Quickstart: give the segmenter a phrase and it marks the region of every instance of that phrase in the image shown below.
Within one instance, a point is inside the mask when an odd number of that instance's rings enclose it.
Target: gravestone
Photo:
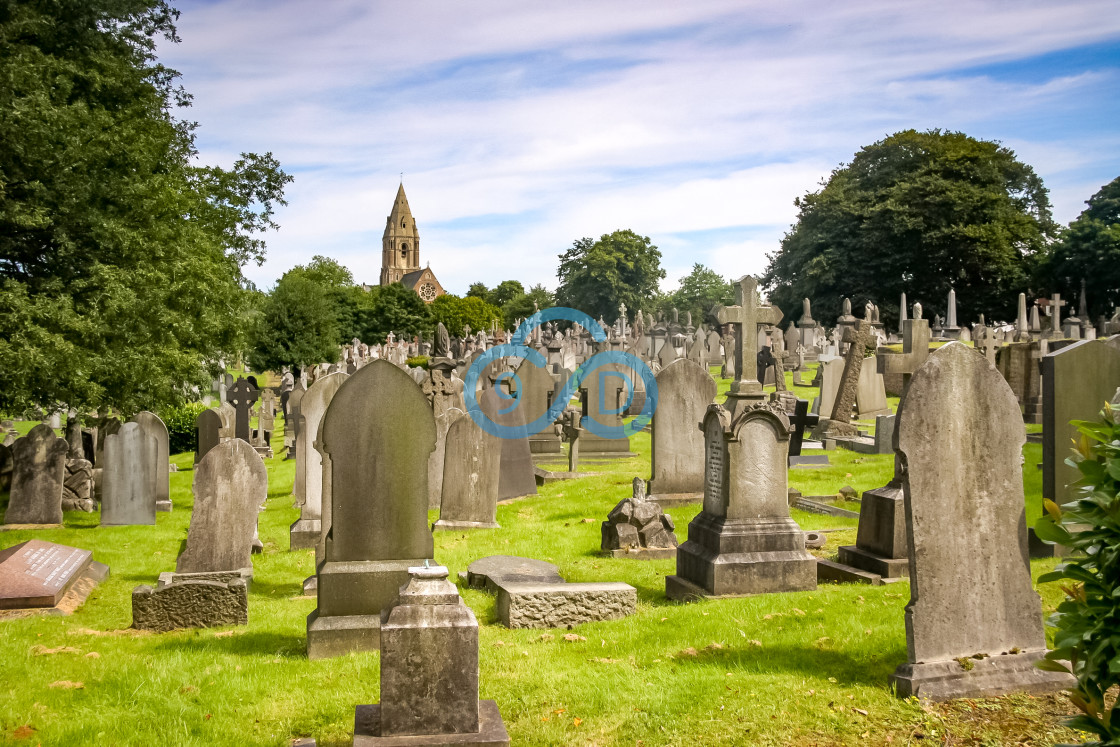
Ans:
[[[820,422],[814,432],[817,437],[858,435],[858,429],[851,424],[852,414],[866,351],[873,348],[875,340],[871,333],[872,304],[866,304],[864,317],[856,325],[844,328],[842,341],[850,344],[844,358],[844,368],[835,402],[830,416]]]
[[[845,361],[841,358],[821,358],[817,372],[821,380],[819,396],[813,407],[814,413],[822,417],[828,417],[833,409],[843,376]]]
[[[546,369],[538,367],[532,360],[525,360],[517,368],[512,382],[519,401],[518,410],[523,410],[523,419],[526,424],[532,424],[549,409],[557,386]],[[537,433],[529,432],[529,443],[533,455],[557,455],[563,452],[561,439],[552,426],[552,422],[547,422]]]
[[[101,525],[121,525],[156,524],[156,465],[158,445],[155,438],[149,434],[136,422],[129,422],[121,426],[119,432],[106,438],[102,479],[102,502]]]
[[[601,550],[615,557],[654,559],[675,557],[678,541],[675,533],[675,525],[670,517],[664,513],[658,502],[646,496],[645,481],[640,478],[633,478],[633,496],[624,499],[615,506],[601,525]]]
[[[819,421],[819,417],[808,412],[808,401],[799,399],[795,403],[794,411],[792,415],[788,413],[790,421],[790,440],[788,452],[789,457],[797,457],[801,456],[803,445],[805,427],[813,428]]]
[[[235,409],[235,428],[234,437],[247,441],[251,441],[251,432],[250,415],[253,405],[259,397],[260,393],[256,386],[243,378],[238,378],[236,382],[227,392],[227,401]]]
[[[212,448],[196,467],[193,482],[194,503],[184,551],[178,558],[175,573],[161,573],[155,588],[143,584],[133,590],[133,628],[160,631],[198,627],[248,624],[248,583],[252,576],[251,550],[260,506],[267,498],[267,472],[260,456],[251,445],[240,439],[231,439]]]
[[[358,370],[337,391],[322,422],[322,448],[331,475],[330,518],[324,516],[323,536],[324,560],[317,566],[317,608],[308,616],[308,656],[314,660],[358,650],[377,650],[380,644],[381,610],[392,605],[400,587],[408,580],[408,568],[421,565],[433,555],[433,540],[427,524],[428,488],[428,458],[435,446],[435,425],[430,404],[408,374],[386,360],[376,360]]]
[[[13,469],[8,508],[5,515],[5,525],[61,525],[63,518],[62,502],[69,446],[66,440],[58,437],[48,425],[40,423],[26,435],[16,440],[10,447],[13,461]]]
[[[460,411],[450,410],[453,421],[446,435],[443,488],[439,520],[434,523],[433,530],[443,530],[477,528],[500,528],[496,520],[499,472],[501,453],[501,439],[480,428],[473,419]]]
[[[905,613],[908,659],[890,678],[899,697],[916,696],[924,700],[995,696],[1015,691],[1044,692],[1071,686],[1070,675],[1043,671],[1033,666],[1046,652],[1040,599],[1032,586],[1028,556],[1021,457],[1025,436],[1015,396],[997,371],[979,353],[955,341],[932,353],[926,363],[914,374],[899,413],[898,446],[906,465],[903,481],[909,530],[911,598]],[[969,465],[946,478],[946,465]]]
[[[513,403],[504,396],[514,396],[506,390],[504,381],[482,392],[479,399],[482,412],[493,422],[517,430],[513,437],[502,437],[501,442],[500,464],[498,479],[498,501],[536,494],[536,482],[533,470],[532,453],[526,428],[525,409],[520,406],[515,406],[507,412],[503,413]]]
[[[317,380],[302,396],[297,402],[300,433],[297,443],[297,479],[302,478],[299,494],[303,496],[303,501],[300,505],[300,518],[290,526],[290,550],[312,548],[318,542],[322,527],[323,474],[323,457],[316,444],[321,422],[334,396],[350,375],[341,372],[328,375]]]
[[[1080,438],[1080,432],[1069,422],[1075,420],[1097,421],[1105,403],[1111,400],[1120,384],[1120,335],[1107,340],[1085,340],[1074,343],[1042,357],[1043,449],[1043,496],[1062,505],[1075,499],[1075,491],[1067,487],[1081,477],[1080,471],[1064,461],[1070,454],[1072,443]]]
[[[0,550],[0,610],[46,609],[58,607],[60,612],[71,611],[83,602],[92,589],[109,575],[109,567],[92,559],[92,552],[34,538]],[[65,604],[65,598],[72,603]]]
[[[169,470],[169,435],[166,426],[158,416],[151,412],[143,411],[133,417],[132,422],[138,423],[146,434],[154,438],[156,443],[155,482],[155,494],[156,510],[160,512],[170,512],[172,508],[170,497]]]
[[[689,360],[679,360],[671,363],[657,374],[658,402],[652,417],[650,494],[663,506],[698,501],[702,498],[704,477],[703,466],[704,439],[698,425],[716,394],[716,383],[705,368]]]
[[[725,403],[709,405],[701,425],[705,439],[704,508],[689,525],[688,540],[677,549],[677,574],[666,578],[666,594],[671,598],[681,600],[704,596],[722,596],[813,589],[816,585],[815,559],[805,549],[804,534],[789,514],[787,459],[790,426],[787,415],[777,403],[767,402],[757,375],[754,349],[758,325],[779,323],[782,314],[778,307],[761,305],[755,279],[748,276],[739,280],[736,290],[737,306],[717,308],[719,322],[732,325],[737,348],[736,367],[740,378],[733,382]]]
[[[857,418],[864,419],[887,414],[891,412],[887,399],[883,374],[878,373],[875,354],[864,359],[859,375],[855,397]]]
[[[621,429],[623,425],[622,417],[629,404],[628,400],[632,392],[632,380],[638,375],[627,366],[620,364],[599,365],[584,375],[579,384],[579,395],[581,399],[581,414],[606,428]],[[601,458],[628,458],[636,455],[630,450],[629,438],[604,438],[589,430],[582,436],[580,447],[584,456],[593,456]],[[574,375],[579,376],[578,370]]]
[[[930,332],[928,320],[922,318],[921,304],[914,304],[913,318],[903,321],[903,350],[901,354],[892,352],[889,348],[880,348],[876,360],[879,373],[900,376],[902,381],[899,411],[891,428],[891,445],[896,454],[893,479],[885,486],[864,492],[861,501],[856,545],[839,547],[837,564],[822,560],[818,562],[818,576],[821,580],[865,582],[875,584],[902,578],[909,573],[909,553],[903,489],[905,466],[897,452],[898,425],[912,376],[927,361],[929,354]],[[885,425],[877,425],[876,441],[880,440],[879,428]]]
[[[353,747],[420,745],[510,745],[510,741],[495,701],[479,700],[478,624],[471,609],[463,603],[455,586],[448,581],[446,567],[410,567],[408,583],[399,589],[399,602],[390,611],[382,628],[382,649],[380,659],[380,704],[356,706]]]
[[[421,389],[432,410],[436,431],[436,443],[428,461],[428,472],[429,508],[439,508],[442,492],[447,431],[452,421],[450,410],[464,410],[461,381],[454,377],[455,361],[448,357],[449,346],[447,331],[439,322],[436,333],[432,356],[429,361],[428,375],[421,383]],[[463,360],[464,365],[470,364]]]
[[[212,407],[200,413],[195,422],[198,445],[194,460],[196,466],[211,449],[218,445],[221,441],[220,435],[223,424],[221,416],[218,410]]]

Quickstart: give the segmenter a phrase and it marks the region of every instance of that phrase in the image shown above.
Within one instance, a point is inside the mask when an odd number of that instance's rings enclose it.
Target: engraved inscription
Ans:
[[[704,510],[710,513],[722,514],[724,509],[723,502],[723,487],[725,476],[724,451],[723,444],[723,432],[718,420],[713,418],[709,423],[705,433],[705,475]]]
[[[89,551],[61,546],[27,546],[20,555],[25,565],[23,574],[40,580],[45,589],[55,591],[62,587],[89,555]]]

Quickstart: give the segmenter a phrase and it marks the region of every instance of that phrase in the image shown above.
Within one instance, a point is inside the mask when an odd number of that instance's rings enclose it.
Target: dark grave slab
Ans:
[[[789,468],[819,468],[831,466],[827,455],[821,454],[819,455],[808,455],[792,456],[788,457],[788,464]]]
[[[0,551],[0,610],[56,608],[78,580],[87,579],[85,594],[108,575],[109,567],[92,560],[92,552],[42,540],[29,540]]]
[[[460,576],[470,587],[486,589],[492,593],[505,581],[528,583],[564,583],[556,565],[544,561],[514,556],[497,555],[482,558],[471,563],[465,575]]]

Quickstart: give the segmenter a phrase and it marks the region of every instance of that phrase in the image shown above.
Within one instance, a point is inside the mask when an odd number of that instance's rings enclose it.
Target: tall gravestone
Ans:
[[[297,479],[302,477],[302,484],[298,492],[303,496],[300,518],[290,526],[290,549],[301,549],[314,547],[320,536],[322,520],[323,474],[323,459],[315,444],[321,422],[334,396],[350,375],[344,373],[334,373],[319,379],[299,399],[298,406],[301,434],[297,442]],[[302,472],[298,468],[301,463],[303,467]]]
[[[441,500],[445,457],[446,435],[454,417],[450,410],[463,411],[462,382],[452,376],[456,366],[455,361],[450,358],[450,346],[446,327],[438,323],[427,377],[422,380],[420,386],[432,409],[436,431],[436,445],[428,460],[429,508],[438,508]],[[471,361],[461,361],[464,367],[469,366]]]
[[[236,382],[230,387],[227,393],[227,401],[235,410],[235,424],[234,437],[251,442],[251,409],[261,394],[255,385],[243,378],[238,378]]]
[[[523,409],[525,422],[530,425],[548,410],[555,392],[556,384],[547,370],[536,365],[531,360],[526,360],[517,368],[514,382],[519,402],[518,409]],[[549,421],[542,429],[535,433],[529,432],[530,449],[535,456],[547,454],[558,455],[562,453],[561,439]]]
[[[501,439],[480,428],[473,419],[460,411],[449,411],[455,414],[447,433],[440,517],[433,526],[433,530],[443,530],[477,528],[499,528],[496,518],[499,470],[501,454]]]
[[[169,470],[169,435],[166,426],[158,416],[148,411],[142,411],[132,418],[132,422],[138,423],[146,434],[154,438],[156,442],[155,485],[155,493],[156,511],[169,512],[173,509],[170,497]]]
[[[1066,687],[1072,681],[1067,675],[1039,670],[1034,665],[1045,653],[1041,602],[1031,583],[1020,452],[1026,439],[1015,395],[997,371],[977,352],[955,341],[934,352],[912,378],[898,417],[898,447],[906,465],[903,481],[909,530],[911,597],[905,613],[908,659],[890,678],[901,698],[913,695],[925,700],[994,696],[1014,691],[1042,692]],[[946,465],[968,465],[947,471]]]
[[[1064,462],[1070,453],[1071,443],[1080,437],[1076,427],[1069,424],[1074,420],[1097,420],[1105,402],[1111,400],[1120,384],[1120,335],[1106,340],[1085,340],[1074,343],[1042,357],[1043,495],[1061,505],[1072,501],[1075,493],[1067,487],[1081,477],[1080,470]]]
[[[498,499],[502,500],[536,494],[536,483],[524,411],[523,407],[511,407],[512,401],[499,394],[499,387],[505,392],[505,385],[503,380],[481,393],[479,400],[482,413],[493,422],[516,430],[515,437],[502,437],[498,484]],[[505,396],[513,396],[508,391]]]
[[[218,409],[210,408],[200,413],[195,422],[198,446],[195,456],[195,465],[201,462],[208,452],[221,442],[222,419]]]
[[[287,404],[287,409],[284,415],[285,423],[285,434],[286,454],[285,459],[297,459],[299,434],[300,434],[301,416],[300,408],[302,399],[306,391],[306,387],[298,380],[289,394]],[[303,498],[301,485],[298,491],[293,487],[293,493],[296,506],[301,505]],[[298,460],[296,467],[296,481],[302,479],[301,470]]]
[[[144,431],[137,422],[124,423],[117,433],[106,438],[104,456],[101,525],[122,525],[155,524],[156,504],[156,465],[158,445],[155,438]]]
[[[428,492],[428,459],[435,445],[435,425],[430,404],[408,374],[386,360],[376,360],[358,370],[337,390],[322,423],[322,447],[329,460],[332,508],[329,527],[324,527],[324,559],[317,569],[318,607],[308,616],[308,655],[315,660],[356,650],[376,650],[380,645],[381,612],[395,601],[399,587],[408,581],[408,567],[420,566],[433,555],[433,540],[427,522]]]
[[[782,313],[777,307],[761,305],[754,277],[741,278],[736,289],[736,306],[718,308],[718,320],[734,328],[737,376],[724,403],[709,405],[701,426],[704,434],[704,508],[689,525],[688,540],[677,549],[677,574],[666,578],[666,594],[674,599],[805,590],[816,588],[816,559],[805,550],[804,533],[789,515],[787,457],[790,426],[787,415],[777,402],[768,402],[756,374],[756,332],[759,325],[779,323]]]
[[[628,400],[632,393],[632,379],[637,377],[637,373],[624,366],[613,363],[596,367],[584,375],[579,386],[583,418],[588,418],[607,428],[623,428],[622,416],[628,406]],[[628,458],[636,455],[630,450],[629,437],[605,438],[588,431],[581,439],[581,450],[584,455],[605,458]],[[671,351],[672,345],[666,345]]]
[[[67,458],[69,446],[66,440],[55,435],[54,430],[48,425],[40,423],[26,435],[16,440],[10,448],[13,460],[13,469],[8,508],[5,515],[5,525],[60,525],[63,520],[62,502]]]
[[[715,382],[705,368],[689,360],[679,360],[671,363],[657,374],[658,405],[652,417],[651,462],[651,479],[649,489],[651,499],[664,506],[701,500],[704,488],[704,436],[698,427],[709,405],[715,397],[717,389]]]

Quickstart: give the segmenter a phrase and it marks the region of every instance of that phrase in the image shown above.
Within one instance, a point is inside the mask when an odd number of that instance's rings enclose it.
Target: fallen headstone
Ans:
[[[63,614],[79,607],[94,587],[109,575],[109,567],[92,559],[92,552],[42,540],[28,540],[0,551],[0,610],[34,610]]]

